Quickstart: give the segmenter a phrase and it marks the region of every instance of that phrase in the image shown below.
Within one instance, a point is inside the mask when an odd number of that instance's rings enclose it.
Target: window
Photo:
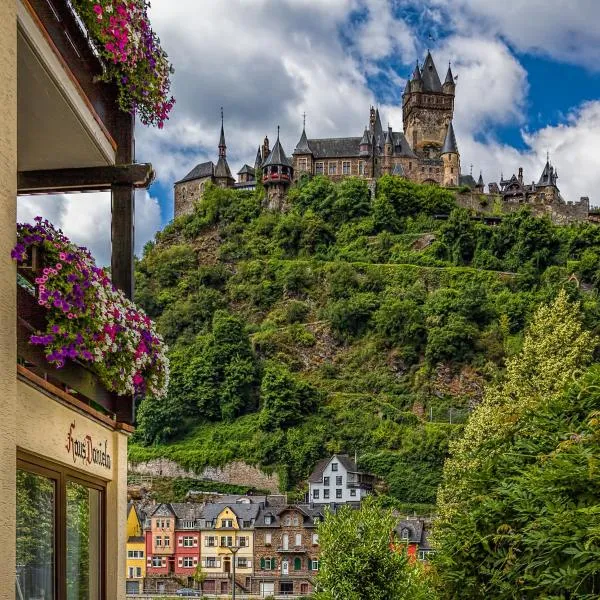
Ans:
[[[251,526],[251,521],[243,521],[243,528],[250,528]]]
[[[401,532],[401,539],[404,540],[408,540],[410,536],[409,531],[407,528],[403,528]]]
[[[319,536],[317,533],[313,533],[315,534],[312,534],[312,544],[314,545],[318,545],[319,543]]]
[[[139,567],[134,568],[136,569],[135,574],[136,578],[141,578],[142,576],[142,569],[143,568]]]
[[[265,537],[264,541],[265,545],[269,545],[270,546],[272,542],[272,534],[270,533],[265,533]]]
[[[435,553],[435,551],[431,550],[419,550],[418,554],[418,558],[421,560],[427,560],[431,558]]]
[[[331,175],[336,175],[337,171],[337,162],[329,162],[328,165],[328,174]]]
[[[425,168],[423,165],[421,168],[421,172],[423,173],[425,172]]]
[[[169,536],[165,536],[164,539],[164,546],[166,547],[170,547],[170,538]]]
[[[144,556],[144,551],[140,550],[129,550],[128,553],[128,558],[143,558]]]
[[[225,519],[223,520],[222,521],[222,528],[232,528],[233,526],[233,521],[230,519]]]
[[[156,536],[155,541],[155,546],[162,546],[162,536]]]
[[[323,483],[325,486],[329,486],[330,484],[330,477],[326,476],[328,477],[324,477],[323,482]]]
[[[225,546],[229,547],[233,546],[233,540],[232,536],[221,536],[221,546]]]
[[[342,497],[342,489],[338,488],[337,490],[336,488],[336,499],[341,499]]]
[[[359,161],[358,166],[358,171],[359,175],[364,175],[364,163],[363,161]]]
[[[351,489],[350,491],[350,495],[351,497],[355,497],[356,495],[356,489]]]
[[[342,481],[342,476],[336,476],[336,485],[339,486],[343,484]]]
[[[320,523],[320,517],[316,516],[313,519],[313,523],[316,524]]]
[[[286,595],[293,594],[293,582],[281,582],[280,585],[280,592],[282,595]]]
[[[289,548],[289,536],[288,534],[284,534],[282,537],[282,542],[283,550],[288,550]]]
[[[205,539],[205,545],[208,547],[215,547],[217,538],[214,536],[207,536]]]
[[[191,568],[194,567],[193,557],[183,557],[183,567],[187,568]]]
[[[205,563],[206,567],[211,568],[215,568],[218,566],[216,557],[208,557],[205,559]]]
[[[305,158],[302,158],[298,159],[298,169],[301,171],[306,171],[307,169],[307,159]]]
[[[183,546],[186,547],[192,547],[193,545],[193,537],[191,536],[184,536],[183,539]]]
[[[248,566],[248,559],[245,557],[238,557],[237,560],[237,566],[241,568],[247,568]]]
[[[276,559],[274,558],[267,557],[265,558],[261,558],[260,561],[260,568],[264,570],[272,570],[276,568]]]
[[[182,528],[185,529],[191,529],[194,527],[194,523],[193,519],[192,521],[187,520],[189,521],[183,521],[182,524]]]
[[[264,520],[266,525],[270,525],[272,522],[272,516],[270,515],[265,515]]]
[[[349,175],[350,173],[351,165],[350,161],[343,161],[342,164],[342,173],[345,175]]]
[[[166,520],[166,528],[170,528],[170,520]]]
[[[297,546],[298,547],[302,545],[302,535],[300,534],[296,534],[295,537],[295,546]]]
[[[338,463],[332,463],[331,466],[331,470],[335,472],[338,471]]]
[[[412,163],[410,160],[408,164],[409,166],[409,170],[412,170]]]
[[[453,175],[454,171],[454,169],[452,166],[451,168],[451,172]]]
[[[289,515],[287,515],[284,520],[284,525],[287,526],[291,526],[291,516]]]
[[[314,489],[313,492],[313,498],[315,499],[319,499],[319,489]]]
[[[157,567],[162,567],[162,558],[158,556],[159,557],[155,556],[156,557],[152,557],[152,567],[159,568]]]
[[[325,489],[323,495],[324,499],[329,499],[330,497],[330,491],[329,489]]]
[[[294,570],[296,570],[297,571],[302,569],[302,559],[299,557],[295,557],[294,560]]]
[[[299,524],[299,517],[296,515],[294,515],[293,520],[293,524],[294,526],[298,526]]]
[[[316,162],[315,165],[315,174],[318,175],[323,175],[324,173],[324,163],[322,162]]]
[[[319,561],[317,560],[312,560],[311,563],[311,569],[316,571],[319,570]]]
[[[243,537],[239,537],[237,541],[238,541],[238,545],[241,547],[247,547],[248,545],[249,538],[244,536]]]

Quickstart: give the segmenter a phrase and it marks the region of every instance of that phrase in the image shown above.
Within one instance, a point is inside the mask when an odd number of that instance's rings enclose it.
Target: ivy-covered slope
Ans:
[[[600,229],[586,224],[559,228],[522,210],[493,227],[474,221],[466,211],[455,208],[453,192],[389,177],[381,179],[373,201],[364,182],[353,178],[336,185],[319,177],[302,182],[290,192],[291,209],[284,214],[261,210],[262,189],[254,193],[210,188],[194,214],[176,219],[147,246],[136,270],[137,300],[154,319],[170,346],[172,381],[167,400],[146,399],[139,407],[138,429],[129,453],[133,461],[166,456],[186,467],[198,469],[239,459],[278,472],[286,489],[298,491],[318,459],[332,452],[358,453],[360,466],[383,477],[382,489],[399,503],[422,507],[434,503],[449,440],[460,433],[469,409],[480,400],[483,385],[497,376],[507,358],[520,348],[522,330],[538,304],[553,298],[560,287],[582,300],[587,327],[596,329],[598,305],[595,289],[600,251]]]

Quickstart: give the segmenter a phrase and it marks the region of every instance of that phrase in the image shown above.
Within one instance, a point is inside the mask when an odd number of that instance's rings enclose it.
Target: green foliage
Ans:
[[[505,380],[488,388],[484,402],[476,410],[467,424],[464,437],[451,445],[452,455],[444,469],[444,481],[438,499],[440,518],[436,524],[436,542],[439,548],[438,569],[442,597],[457,598],[522,598],[590,598],[598,595],[600,583],[595,565],[600,552],[595,540],[585,532],[593,531],[599,498],[592,490],[598,489],[595,470],[590,468],[599,453],[597,430],[592,423],[598,408],[596,388],[599,373],[596,369],[583,383],[565,394],[564,389],[590,360],[596,342],[580,325],[578,305],[569,304],[565,293],[561,292],[553,304],[539,307],[525,338],[522,352],[508,362]]]
[[[318,591],[315,595],[316,600],[373,600],[432,599],[432,595],[426,588],[422,573],[418,566],[411,565],[405,552],[401,549],[393,550],[390,545],[393,531],[398,522],[391,511],[382,508],[372,499],[366,499],[356,511],[346,505],[334,513],[329,512],[318,528],[320,548],[320,568],[317,579]]]

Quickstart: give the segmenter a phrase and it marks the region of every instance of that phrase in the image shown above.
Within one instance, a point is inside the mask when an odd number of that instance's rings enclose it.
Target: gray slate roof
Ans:
[[[361,137],[347,137],[345,138],[337,138],[315,139],[308,140],[312,152],[315,159],[328,158],[358,157],[360,153],[360,147]]]
[[[316,465],[313,471],[309,477],[309,483],[320,483],[322,480],[322,475],[325,468],[328,464],[331,459],[327,458],[319,461]]]
[[[393,132],[394,146],[394,155],[399,156],[405,156],[413,158],[417,158],[416,154],[413,151],[407,141],[403,132]]]
[[[211,161],[206,162],[198,164],[183,178],[175,183],[182,183],[187,181],[191,181],[197,179],[213,176],[214,172],[215,164]]]
[[[264,162],[262,166],[264,167],[272,165],[279,165],[292,166],[292,162],[288,159],[283,149],[278,136],[274,146],[267,158]]]
[[[212,503],[204,506],[202,513],[202,518],[206,521],[214,521],[223,510],[227,508],[231,509],[240,521],[251,521],[255,520],[259,513],[260,508],[261,508],[259,504],[247,504],[225,503]]]
[[[244,164],[242,168],[239,170],[237,174],[249,174],[253,176],[254,176],[255,172],[255,169],[247,164]]]
[[[218,178],[228,178],[233,179],[229,166],[225,157],[219,157],[217,164],[214,170],[214,176]]]
[[[396,532],[400,540],[402,540],[402,531],[406,529],[409,533],[409,536],[408,540],[412,543],[421,543],[423,539],[424,525],[424,521],[421,519],[407,519],[405,520],[401,520],[396,527]]]
[[[438,93],[442,92],[442,87],[440,79],[432,57],[429,51],[422,68],[421,73],[423,81],[423,87],[424,91],[438,92]]]
[[[476,183],[473,177],[469,174],[465,175],[466,174],[461,174],[459,177],[459,183],[462,187],[462,185],[467,185],[472,188],[476,187]]]
[[[453,74],[452,73],[450,64],[449,63],[448,69],[444,83],[446,84],[449,83],[453,84],[455,83]]]
[[[293,153],[294,154],[310,154],[312,153],[304,128],[303,129],[300,139]]]
[[[458,149],[457,145],[456,138],[453,127],[452,121],[450,121],[442,149],[440,154],[449,153],[458,153]]]

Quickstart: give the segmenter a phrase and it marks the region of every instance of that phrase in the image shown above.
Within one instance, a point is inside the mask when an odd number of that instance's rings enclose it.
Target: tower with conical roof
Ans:
[[[458,149],[452,121],[450,121],[448,125],[443,145],[441,151],[441,158],[443,162],[443,176],[442,185],[449,187],[454,187],[459,185],[460,177],[460,155]]]
[[[299,178],[304,173],[312,173],[313,163],[313,154],[309,144],[305,129],[306,125],[306,113],[303,116],[303,128],[301,136],[292,155],[295,178]]]
[[[226,146],[224,130],[224,122],[223,109],[221,106],[221,127],[218,151],[218,160],[214,170],[214,176],[215,184],[221,187],[233,187],[235,180],[233,177],[226,158]]]
[[[422,158],[429,158],[438,156],[444,141],[448,124],[453,117],[455,87],[453,74],[449,67],[444,84],[442,84],[431,53],[428,51],[426,58],[422,66],[417,65],[403,95],[403,123],[405,136],[413,151]]]
[[[283,210],[287,209],[286,200],[287,191],[293,179],[294,170],[292,163],[287,157],[280,142],[279,127],[278,125],[277,138],[276,142],[262,166],[262,179],[266,194],[266,207],[272,210]]]

